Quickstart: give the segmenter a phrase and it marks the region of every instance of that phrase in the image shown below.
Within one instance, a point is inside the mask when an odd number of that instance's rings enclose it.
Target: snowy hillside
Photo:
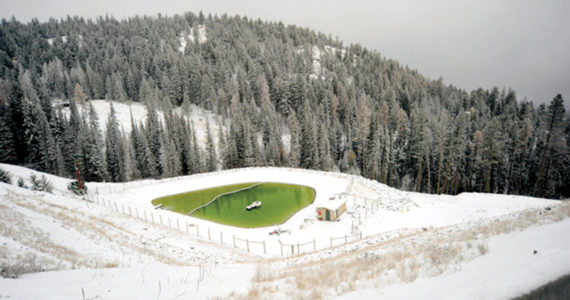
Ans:
[[[30,169],[0,163],[1,167],[12,174],[12,185],[0,183],[0,264],[3,274],[14,274],[27,271],[17,279],[0,278],[0,296],[15,299],[154,299],[231,297],[236,299],[267,298],[275,299],[340,297],[367,299],[380,296],[392,299],[427,298],[473,299],[508,298],[522,294],[570,272],[570,241],[566,237],[570,227],[570,203],[526,197],[483,194],[461,194],[457,196],[442,196],[403,192],[363,178],[345,174],[281,168],[248,168],[159,180],[145,180],[122,184],[88,183],[89,195],[83,199],[65,190],[69,180],[45,174],[55,187],[52,194],[17,187],[16,180],[22,177],[29,188]],[[301,183],[317,190],[315,202],[278,227],[282,235],[269,235],[275,228],[245,229],[222,225],[154,208],[150,201],[159,196],[226,184],[253,181]],[[326,204],[332,197],[347,201],[347,211],[338,222],[316,221],[315,207]]]
[[[133,102],[128,104],[116,101],[104,100],[91,100],[88,102],[93,105],[99,119],[99,125],[101,132],[105,132],[107,122],[110,112],[110,105],[112,104],[115,111],[120,128],[126,133],[130,133],[132,129],[131,122],[131,115],[137,125],[146,120],[147,113],[145,105],[137,102]],[[212,112],[203,109],[195,105],[191,105],[188,114],[185,114],[186,118],[193,124],[196,131],[199,144],[205,145],[207,137],[206,131],[207,125],[209,122],[214,142],[218,142],[220,118]],[[69,108],[63,108],[63,113],[69,117]],[[176,108],[174,112],[180,114],[184,114],[180,108]],[[159,110],[158,114],[160,118],[163,118],[164,113]],[[78,108],[79,114],[83,113],[83,109]],[[60,103],[56,101],[55,104],[59,105]]]

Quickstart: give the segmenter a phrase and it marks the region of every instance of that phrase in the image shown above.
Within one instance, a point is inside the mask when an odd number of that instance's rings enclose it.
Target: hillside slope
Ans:
[[[499,298],[516,296],[570,272],[567,265],[570,249],[565,233],[570,229],[570,203],[525,197],[478,194],[463,194],[459,196],[437,196],[403,192],[353,176],[293,169],[253,168],[160,180],[143,181],[125,184],[89,183],[91,203],[72,194],[64,188],[69,180],[45,174],[55,187],[53,195],[0,183],[0,248],[2,269],[42,273],[24,274],[18,279],[0,279],[0,296],[21,299],[76,299],[84,293],[86,298],[170,299],[174,297],[227,297],[247,298],[336,297],[369,297],[387,294],[390,298],[425,297],[429,295],[446,295],[449,282],[455,282],[458,288],[448,295],[463,298]],[[155,196],[230,182],[259,180],[259,178],[284,182],[302,182],[317,189],[316,201],[280,227],[291,232],[277,237],[266,234],[273,228],[255,230],[237,229],[164,211],[156,212],[149,201]],[[348,191],[351,196],[347,198],[348,210],[339,223],[315,222],[314,207],[337,193]],[[308,250],[292,256],[280,254],[277,241],[288,243],[304,242],[315,239],[317,251]],[[362,238],[328,247],[329,238],[351,233],[359,219]],[[252,241],[265,240],[268,253],[255,246],[248,250],[245,246],[232,244],[231,235]],[[15,178],[28,178],[33,171],[20,167],[2,164]],[[219,243],[220,231],[224,237],[223,243]],[[374,198],[374,204],[362,200]],[[152,221],[148,213],[154,213]]]
[[[0,162],[30,166],[41,171],[71,177],[74,171],[72,155],[77,156],[86,177],[94,181],[127,181],[145,178],[162,178],[250,166],[270,165],[358,174],[402,190],[439,194],[474,192],[517,194],[558,199],[570,196],[570,131],[565,113],[563,96],[554,94],[550,104],[535,107],[531,101],[517,99],[516,91],[497,88],[464,91],[440,80],[429,79],[410,68],[357,44],[346,46],[340,41],[310,29],[236,16],[208,16],[185,13],[172,16],[136,16],[121,21],[108,17],[88,20],[79,17],[23,24],[14,19],[3,22],[0,28],[0,111],[1,137]],[[101,118],[99,126],[93,126],[90,120],[72,114],[69,118],[51,104],[58,99],[82,103],[87,100],[112,99],[123,103],[136,102],[150,107],[152,117],[143,130],[123,131],[114,123]],[[165,114],[192,106],[214,113],[226,127],[225,135],[195,142],[192,128],[182,119],[172,115],[161,125],[153,111],[162,110]],[[109,143],[93,146],[101,137],[101,128],[105,128]]]

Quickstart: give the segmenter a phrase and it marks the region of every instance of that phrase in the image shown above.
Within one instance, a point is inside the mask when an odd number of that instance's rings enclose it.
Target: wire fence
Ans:
[[[330,248],[334,247],[335,246],[345,245],[351,242],[357,241],[362,239],[362,232],[358,232],[360,233],[350,235],[346,235],[338,237],[330,237]],[[336,242],[340,240],[340,243]]]
[[[178,231],[185,234],[192,235],[201,239],[225,245],[230,245],[237,249],[255,254],[269,256],[292,256],[320,251],[348,244],[363,239],[362,231],[340,236],[331,236],[327,242],[325,238],[294,242],[284,242],[280,239],[256,240],[240,237],[217,228],[211,228],[201,224],[195,223],[188,216],[174,214],[168,211],[133,206],[123,201],[118,201],[109,197],[114,193],[123,192],[129,189],[148,185],[157,184],[157,180],[144,180],[140,181],[95,188],[95,193],[88,194],[89,200],[115,212]],[[366,218],[380,209],[379,199],[365,198],[353,193],[355,177],[348,174],[324,172],[311,170],[288,169],[297,172],[316,173],[320,175],[342,178],[349,180],[349,184],[344,192],[339,195],[351,203],[353,209],[360,209],[359,218]],[[210,176],[208,173],[162,180],[161,182],[171,182],[201,177]],[[221,171],[224,173],[243,172],[243,169]],[[358,177],[357,182],[363,184],[371,184]],[[108,192],[108,195],[103,195],[100,191]]]
[[[317,239],[312,239],[314,240],[303,243],[290,244],[282,243],[280,239],[279,241],[280,247],[280,255],[283,256],[287,256],[289,250],[290,248],[290,254],[291,256],[295,255],[299,255],[304,253],[308,253],[315,252],[317,251],[316,240]]]

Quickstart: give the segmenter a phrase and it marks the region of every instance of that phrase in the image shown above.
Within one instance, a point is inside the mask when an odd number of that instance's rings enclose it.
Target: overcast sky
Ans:
[[[120,18],[140,14],[155,15],[159,13],[171,15],[187,11],[217,14],[239,15],[271,21],[279,21],[311,28],[339,38],[346,44],[359,43],[368,48],[379,51],[385,57],[395,59],[433,79],[443,77],[445,83],[469,90],[481,87],[487,89],[495,86],[514,89],[519,99],[528,98],[536,103],[549,102],[558,92],[564,96],[566,107],[570,107],[570,1],[564,0],[385,0],[318,1],[306,0],[166,0],[159,1],[82,0],[0,0],[0,17],[9,18],[13,16],[24,23],[35,17],[41,21],[75,15],[90,18],[107,14]]]

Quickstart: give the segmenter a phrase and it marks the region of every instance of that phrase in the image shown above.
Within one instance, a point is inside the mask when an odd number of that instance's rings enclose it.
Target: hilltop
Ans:
[[[72,178],[74,170],[72,155],[76,156],[87,178],[96,181],[127,181],[148,178],[163,178],[251,166],[268,165],[358,174],[399,189],[433,194],[471,192],[518,194],[559,199],[570,195],[569,123],[565,115],[563,95],[554,95],[549,105],[534,106],[531,101],[517,99],[516,91],[498,88],[465,91],[443,81],[426,78],[413,69],[356,44],[350,45],[310,29],[239,17],[187,13],[168,17],[137,16],[120,21],[109,17],[87,20],[79,17],[23,24],[15,20],[3,21],[0,28],[0,86],[1,162],[30,166],[37,170]],[[150,116],[145,121],[119,128],[117,120],[73,111],[101,99],[143,105]],[[185,116],[192,106],[211,112],[217,120],[200,140]],[[67,115],[52,105],[58,101],[69,101],[71,113]]]

